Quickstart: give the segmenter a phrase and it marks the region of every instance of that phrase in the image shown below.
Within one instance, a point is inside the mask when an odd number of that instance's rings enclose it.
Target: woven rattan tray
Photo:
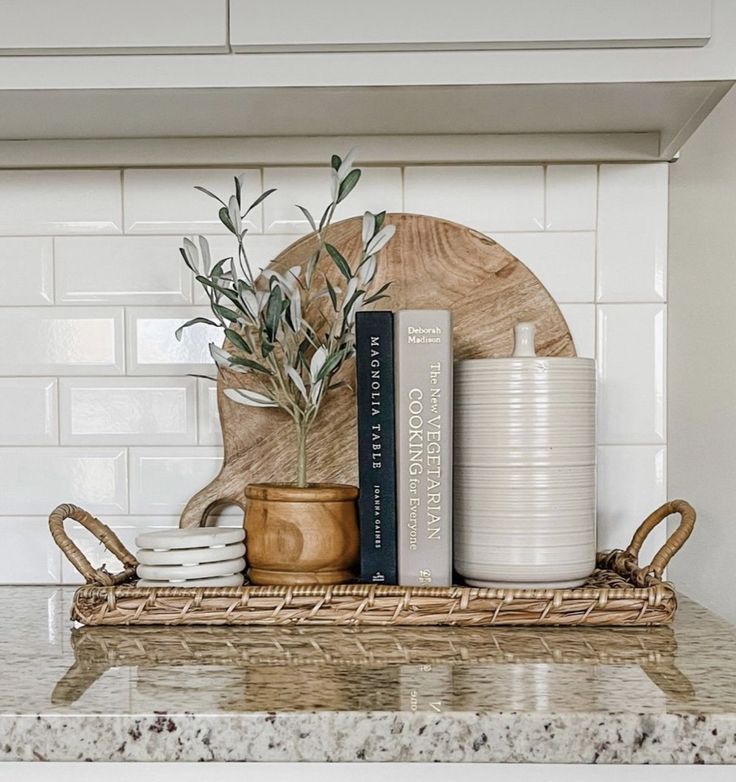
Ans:
[[[596,570],[583,586],[572,589],[500,589],[457,586],[442,588],[386,586],[359,584],[276,587],[248,586],[233,588],[141,588],[136,585],[136,560],[109,528],[81,508],[69,504],[57,506],[48,519],[54,540],[88,583],[75,592],[71,618],[84,625],[415,625],[586,625],[609,626],[659,625],[671,622],[677,603],[674,588],[661,578],[665,566],[692,533],[696,513],[686,501],[674,500],[657,509],[640,525],[627,549],[598,554]],[[68,517],[76,520],[98,538],[123,563],[123,571],[115,575],[93,567],[65,532],[63,524]],[[675,512],[682,517],[679,525],[648,566],[639,567],[638,556],[642,543],[654,527]]]

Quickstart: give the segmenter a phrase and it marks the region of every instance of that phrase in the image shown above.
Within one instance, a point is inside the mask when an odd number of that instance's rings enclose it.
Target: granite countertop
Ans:
[[[72,589],[53,587],[0,587],[1,655],[5,665],[0,686],[0,760],[65,760],[440,761],[627,763],[736,763],[736,635],[732,627],[691,601],[683,599],[673,627],[648,629],[518,628],[87,628],[72,630],[68,618]]]

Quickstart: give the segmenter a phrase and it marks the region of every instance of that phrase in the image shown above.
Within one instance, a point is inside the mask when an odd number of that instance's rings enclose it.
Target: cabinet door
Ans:
[[[711,0],[538,0],[413,0],[371,0],[369,4],[347,3],[343,0],[311,0],[304,2],[289,0],[230,0],[231,44],[235,51],[370,51],[572,48],[622,48],[650,46],[703,46],[711,36]]]
[[[0,54],[77,54],[199,52],[228,51],[227,30],[227,0],[72,0],[1,0],[0,5]]]

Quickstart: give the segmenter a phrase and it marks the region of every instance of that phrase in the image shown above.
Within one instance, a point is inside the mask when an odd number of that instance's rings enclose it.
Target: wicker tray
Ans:
[[[136,560],[110,529],[83,509],[68,504],[57,507],[48,518],[54,540],[88,583],[74,594],[71,617],[84,625],[270,625],[553,625],[642,626],[667,624],[672,620],[677,604],[674,588],[661,578],[665,566],[692,533],[696,513],[686,501],[674,500],[660,507],[642,522],[627,549],[598,554],[596,570],[583,586],[572,589],[502,589],[455,586],[443,588],[386,586],[359,584],[276,587],[262,586],[191,588],[176,587],[144,588],[136,586]],[[95,570],[65,532],[63,524],[67,518],[75,519],[97,537],[123,564],[123,571],[112,575],[103,568]],[[681,515],[681,523],[647,566],[638,566],[638,555],[644,540],[654,527],[674,512]]]

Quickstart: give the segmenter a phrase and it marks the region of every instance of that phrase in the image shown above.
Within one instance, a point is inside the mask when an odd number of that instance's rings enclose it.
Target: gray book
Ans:
[[[447,586],[452,584],[452,463],[453,443],[452,420],[453,362],[451,313],[446,310],[403,310],[395,314],[395,380],[396,412],[398,565],[399,585]]]

